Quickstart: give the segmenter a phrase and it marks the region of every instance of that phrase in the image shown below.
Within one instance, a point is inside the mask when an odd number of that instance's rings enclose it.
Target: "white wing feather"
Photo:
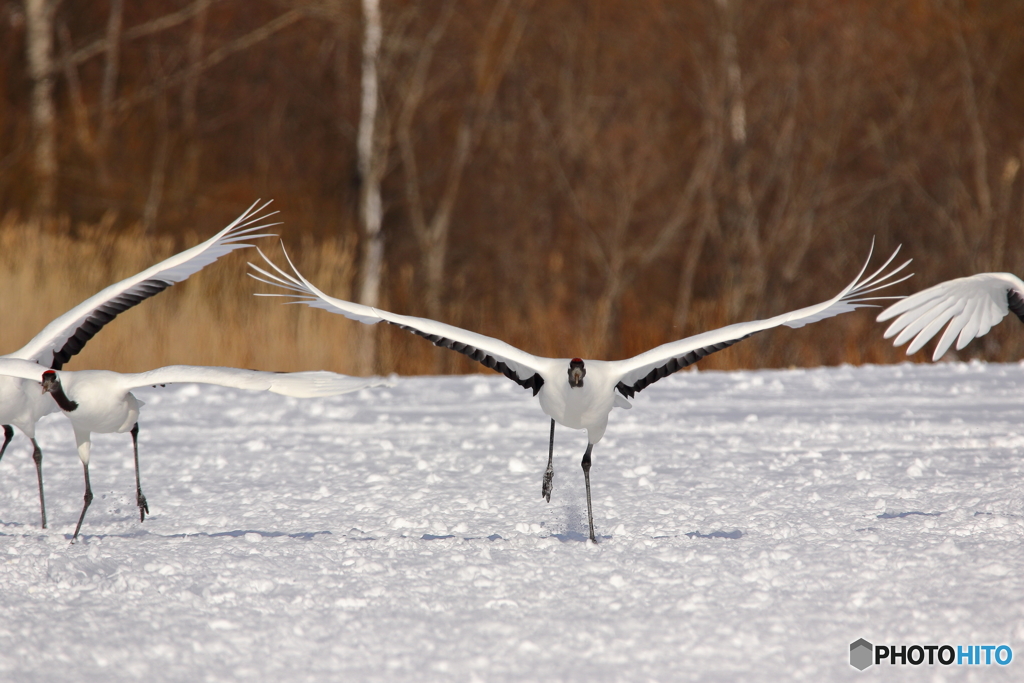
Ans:
[[[121,386],[126,390],[148,386],[175,383],[202,383],[255,391],[267,391],[287,396],[302,398],[324,397],[347,393],[366,388],[385,385],[393,385],[393,381],[382,377],[355,377],[324,371],[280,373],[221,367],[175,365],[164,367],[141,373],[121,375]]]
[[[886,339],[896,337],[894,345],[899,346],[914,338],[907,350],[908,355],[918,351],[948,322],[946,329],[936,345],[932,357],[932,361],[939,360],[955,341],[957,350],[963,349],[971,340],[983,336],[1009,313],[1009,294],[1011,290],[1024,299],[1024,281],[1010,273],[982,273],[976,275],[947,281],[916,293],[889,307],[878,316],[877,320],[881,322],[896,318],[883,334]]]
[[[258,200],[229,225],[207,241],[179,253],[148,269],[104,289],[51,322],[24,347],[4,357],[35,360],[48,365],[54,363],[54,357],[67,347],[64,355],[69,357],[78,351],[85,342],[116,315],[169,286],[182,281],[218,259],[236,249],[252,246],[243,241],[268,236],[254,233],[276,224],[262,222],[276,213],[260,214],[271,202],[258,205]],[[78,335],[77,342],[71,339]]]
[[[873,253],[873,244],[867,260],[857,277],[837,295],[827,301],[767,319],[735,324],[662,345],[617,364],[621,372],[620,383],[629,387],[649,376],[648,383],[659,378],[651,375],[675,359],[682,359],[689,353],[737,341],[755,333],[783,325],[792,328],[796,328],[860,308],[876,306],[875,301],[899,297],[868,296],[877,291],[908,279],[913,274],[908,274],[897,280],[890,280],[912,261],[907,261],[887,273],[882,274],[899,253],[899,247],[880,268],[866,278],[862,278]],[[687,365],[692,361],[680,364]]]
[[[117,378],[115,386],[126,392],[141,387],[174,383],[203,383],[248,390],[267,391],[292,397],[305,398],[323,397],[337,395],[377,386],[394,386],[394,381],[389,378],[377,377],[355,377],[324,371],[280,373],[221,367],[175,365],[135,374],[103,373]],[[43,375],[49,368],[32,361],[0,357],[0,374],[40,382]],[[74,375],[79,373],[68,371],[58,371],[58,375]],[[82,376],[94,371],[80,371]]]
[[[974,331],[970,333],[970,337],[965,337],[965,339],[973,338],[974,335],[980,327],[980,320],[975,316],[980,302],[976,301],[967,301],[956,314],[951,317],[949,324],[940,338],[938,344],[947,348],[951,345],[954,339],[959,335],[963,336],[965,331],[973,328]]]

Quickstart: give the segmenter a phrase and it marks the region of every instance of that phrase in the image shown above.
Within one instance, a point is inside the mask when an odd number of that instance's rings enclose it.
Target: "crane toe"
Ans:
[[[140,523],[144,521],[146,515],[149,514],[148,502],[145,496],[140,489],[137,492],[137,503],[140,515]]]

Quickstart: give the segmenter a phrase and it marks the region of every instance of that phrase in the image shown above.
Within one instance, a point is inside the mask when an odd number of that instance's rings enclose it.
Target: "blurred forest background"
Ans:
[[[1024,271],[1024,2],[1014,0],[431,0],[5,0],[0,12],[0,353],[16,350],[53,318],[90,294],[218,231],[258,197],[273,198],[284,225],[274,228],[307,276],[330,294],[441,320],[499,337],[539,355],[623,358],[663,342],[731,323],[770,316],[831,297],[856,275],[875,237],[877,262],[901,243],[917,274],[897,294],[984,270]],[[321,367],[356,374],[478,371],[480,366],[397,329],[368,328],[333,315],[251,296],[269,289],[245,276],[246,249],[118,318],[68,368],[99,367],[128,371],[176,362],[289,370]],[[701,361],[702,369],[895,361],[899,359],[869,309],[801,329],[768,332]],[[959,355],[1007,361],[1024,358],[1024,335],[1013,319]],[[279,263],[278,240],[262,240]]]

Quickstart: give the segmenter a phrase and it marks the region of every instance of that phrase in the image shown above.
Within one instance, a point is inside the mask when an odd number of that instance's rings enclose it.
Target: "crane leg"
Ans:
[[[41,517],[41,525],[43,529],[47,528],[47,524],[42,471],[42,452],[35,438],[32,438],[33,449],[33,453],[32,457],[36,467],[39,493]]]
[[[585,477],[589,531],[590,542],[597,543],[595,535],[592,508],[590,479],[591,459],[591,453],[593,448],[593,444],[589,444],[582,459],[581,466],[583,470]]]
[[[145,515],[149,513],[148,503],[146,498],[141,489],[138,454],[138,438],[139,428],[137,422],[132,429],[131,433],[133,440],[135,470],[137,489],[137,503],[140,514],[140,523],[144,521]]]
[[[4,453],[9,443],[12,439],[14,434],[13,428],[9,425],[3,425],[4,437],[4,441],[2,446],[0,446],[0,459],[2,459]]]
[[[87,462],[83,462],[83,466],[85,485],[84,504],[71,542],[74,543],[78,535],[87,510],[93,499],[89,475],[89,467]]]
[[[549,443],[549,457],[546,470],[543,481],[542,488],[542,496],[548,502],[550,502],[550,498],[553,487],[553,445],[555,426],[555,420],[552,418],[551,423]]]

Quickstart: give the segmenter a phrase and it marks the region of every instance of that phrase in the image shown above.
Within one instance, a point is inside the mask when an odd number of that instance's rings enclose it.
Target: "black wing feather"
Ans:
[[[748,334],[733,340],[725,341],[689,351],[681,356],[669,360],[663,365],[653,369],[647,375],[630,385],[620,382],[616,385],[616,389],[627,398],[633,398],[636,393],[657,381],[695,363],[704,357],[728,347],[751,336]]]
[[[107,324],[123,312],[170,287],[172,283],[159,280],[146,280],[127,291],[97,307],[81,324],[60,350],[54,352],[50,369],[61,370],[63,365],[84,348],[85,344]]]
[[[489,354],[482,350],[469,344],[452,340],[436,334],[429,334],[412,327],[390,322],[399,328],[428,339],[437,346],[454,350],[465,355],[471,359],[480,363],[489,368],[497,371],[526,389],[531,389],[535,397],[545,382],[538,372],[526,380],[522,379],[502,361],[499,361]]]

